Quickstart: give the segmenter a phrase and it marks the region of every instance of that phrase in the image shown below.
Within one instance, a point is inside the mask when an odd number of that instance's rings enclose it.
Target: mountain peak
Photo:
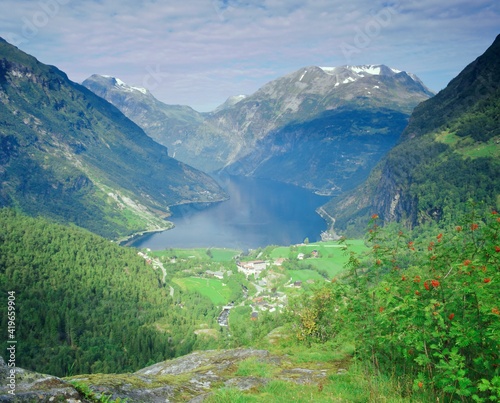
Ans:
[[[227,98],[225,102],[217,107],[212,113],[216,113],[228,108],[229,108],[235,105],[239,102],[243,100],[248,97],[245,95],[234,95],[236,96],[231,96]]]
[[[116,87],[121,90],[129,92],[139,92],[146,95],[150,92],[145,88],[141,87],[131,86],[126,83],[119,78],[107,75],[102,75],[94,74],[89,78],[98,81],[105,81]]]
[[[344,69],[349,70],[360,75],[360,76],[364,76],[364,74],[377,75],[391,75],[391,71],[393,74],[402,72],[396,69],[391,68],[384,65],[355,65],[357,66],[343,65],[345,66],[333,67],[318,67],[326,73],[331,75],[340,70]]]
[[[319,67],[323,72],[329,75],[337,75],[343,73],[349,72],[352,76],[360,78],[368,76],[394,76],[398,74],[404,74],[411,78],[414,81],[422,85],[422,82],[415,74],[411,73],[387,66],[383,64],[369,64],[367,65],[346,65],[334,67]]]

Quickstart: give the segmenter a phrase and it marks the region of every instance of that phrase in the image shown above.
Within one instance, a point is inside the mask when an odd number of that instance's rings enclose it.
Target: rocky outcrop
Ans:
[[[289,356],[271,354],[268,350],[246,349],[224,350],[198,351],[179,358],[158,363],[130,374],[98,374],[74,376],[65,380],[18,369],[15,400],[7,393],[6,382],[2,382],[0,401],[26,402],[37,401],[47,402],[51,401],[86,402],[69,382],[74,382],[88,385],[93,394],[97,397],[104,395],[114,399],[127,399],[127,403],[144,402],[152,403],[159,402],[202,402],[217,389],[224,387],[235,388],[241,390],[255,390],[274,379],[301,384],[322,384],[329,374],[345,371],[336,363],[323,362],[307,363],[299,365],[293,363]],[[1,360],[2,379],[7,373],[7,367]],[[251,364],[253,370],[241,371],[246,362]]]
[[[81,396],[74,386],[68,382],[56,377],[37,373],[19,368],[9,368],[0,356],[0,377],[1,381],[0,388],[0,402],[52,402],[85,403],[90,401]],[[14,369],[15,373],[11,374],[11,369]]]

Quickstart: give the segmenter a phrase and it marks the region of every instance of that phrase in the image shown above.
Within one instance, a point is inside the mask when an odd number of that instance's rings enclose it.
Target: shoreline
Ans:
[[[169,225],[168,227],[139,231],[131,234],[127,236],[114,241],[119,245],[129,247],[131,243],[144,236],[148,234],[159,233],[170,230],[175,228],[175,223],[168,221]],[[182,201],[172,205],[168,206],[170,210],[173,207],[181,208],[190,206],[197,210],[201,210],[207,208],[211,205],[229,200],[229,196],[227,198],[219,200],[209,201]],[[171,213],[164,218],[170,217]]]
[[[130,247],[133,242],[142,237],[148,234],[150,234],[158,232],[158,233],[166,231],[175,228],[175,226],[172,222],[172,225],[168,227],[156,229],[146,230],[137,232],[132,234],[128,236],[115,241],[119,246],[121,246]]]

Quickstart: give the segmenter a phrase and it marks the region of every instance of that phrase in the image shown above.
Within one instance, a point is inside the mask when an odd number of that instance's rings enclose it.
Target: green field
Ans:
[[[316,249],[324,258],[328,257],[338,259],[345,262],[347,259],[344,246],[347,245],[349,250],[358,253],[368,250],[362,239],[346,240],[346,244],[342,244],[338,241],[319,242],[315,243],[296,245],[289,247],[276,247],[271,253],[271,258],[277,258],[281,257],[288,258],[292,247],[295,251],[307,254]]]
[[[345,245],[341,244],[337,241],[321,242],[304,245],[299,245],[293,248],[293,253],[290,247],[276,247],[271,253],[271,257],[275,259],[280,257],[287,258],[291,255],[295,257],[300,253],[309,254],[314,250],[318,251],[320,257],[316,258],[311,258],[303,260],[304,264],[313,266],[319,270],[325,270],[330,278],[334,277],[345,269],[345,265],[349,258],[349,252],[352,251],[357,253],[361,253],[368,250],[362,239],[356,239],[347,241],[347,251]],[[312,272],[318,274],[311,270],[300,270],[301,272],[308,273]],[[304,279],[312,278],[313,279],[318,277],[312,276]],[[297,280],[305,280],[302,278],[297,278]]]
[[[228,303],[232,291],[227,286],[223,286],[221,280],[210,278],[185,277],[183,278],[175,278],[171,280],[183,290],[190,291],[196,291],[210,299],[214,305],[224,305]]]
[[[304,282],[310,279],[315,280],[325,281],[325,279],[317,272],[313,270],[288,270],[287,272],[291,278],[293,282],[298,281],[302,281]]]
[[[213,260],[217,262],[225,262],[232,261],[234,257],[238,255],[242,252],[241,251],[230,249],[222,248],[224,249],[216,248],[211,248],[212,257],[212,261]]]
[[[147,252],[154,256],[160,257],[164,256],[171,257],[175,256],[180,259],[191,259],[212,260],[218,262],[224,262],[231,261],[233,257],[241,253],[241,251],[232,249],[222,248],[209,248],[211,249],[204,248],[186,249],[174,248],[169,249],[156,251]],[[209,249],[212,256],[211,259],[208,254]]]

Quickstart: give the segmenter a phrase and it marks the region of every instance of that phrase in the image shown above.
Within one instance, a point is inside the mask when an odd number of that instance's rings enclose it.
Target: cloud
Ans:
[[[17,39],[19,47],[46,63],[57,65],[76,81],[81,81],[94,73],[114,75],[133,85],[147,85],[158,98],[167,103],[187,104],[205,111],[220,104],[230,95],[253,92],[268,81],[305,66],[374,63],[383,63],[416,73],[432,88],[440,89],[467,64],[484,51],[498,33],[500,10],[496,2],[481,0],[470,2],[459,0],[422,0],[418,2],[353,0],[349,2],[325,0],[193,0],[182,2],[146,0],[126,0],[118,2],[111,0],[3,0],[0,4],[0,34],[12,42]]]

